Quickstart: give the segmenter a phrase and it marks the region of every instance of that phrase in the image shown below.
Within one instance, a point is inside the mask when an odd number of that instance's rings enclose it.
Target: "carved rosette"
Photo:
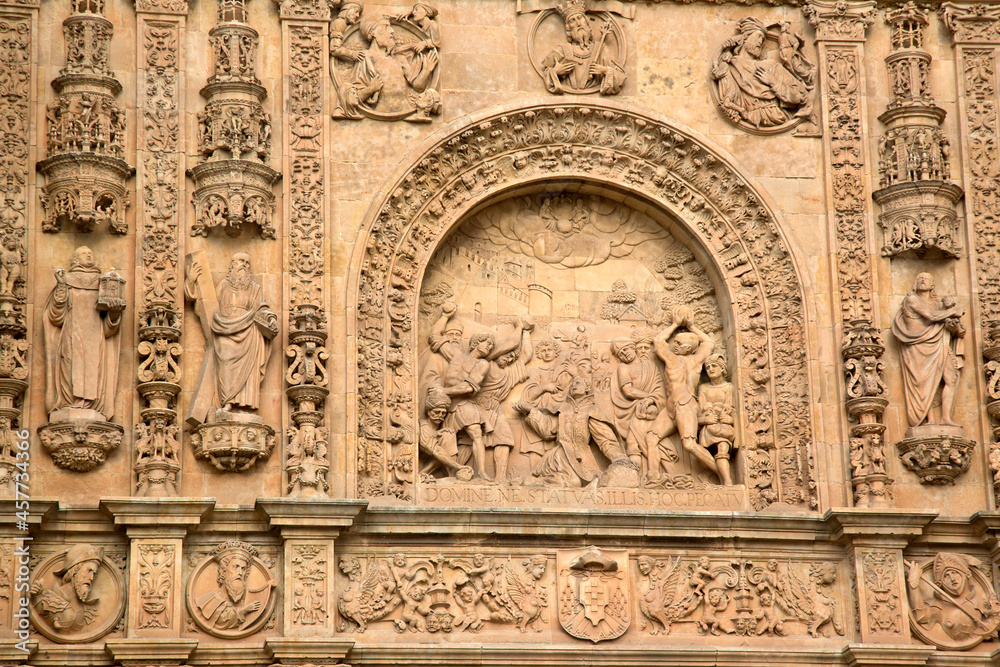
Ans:
[[[705,146],[658,120],[606,102],[582,104],[540,104],[482,116],[436,144],[390,190],[362,232],[354,280],[357,302],[357,462],[359,497],[413,498],[408,482],[416,468],[415,447],[395,437],[396,425],[417,424],[415,387],[416,327],[403,336],[390,336],[397,302],[410,310],[411,321],[417,321],[417,278],[439,242],[469,209],[515,180],[525,183],[571,178],[618,184],[652,200],[689,225],[697,240],[713,253],[726,258],[719,269],[730,290],[737,328],[738,371],[747,485],[752,506],[758,510],[777,500],[814,508],[816,504],[805,357],[804,314],[799,282],[776,220],[745,181]],[[398,291],[402,301],[390,302],[386,297],[390,288]],[[739,225],[730,215],[739,210]]]
[[[125,210],[130,204],[126,183],[135,170],[125,160],[126,133],[125,114],[115,101],[122,88],[108,67],[108,53],[113,32],[112,23],[102,15],[103,0],[73,0],[73,12],[63,23],[68,63],[52,83],[60,99],[47,109],[47,158],[37,164],[46,181],[40,198],[44,212],[43,231],[59,232],[67,222],[74,224],[79,231],[88,232],[100,225],[106,225],[111,233],[126,234]]]
[[[43,424],[38,430],[40,441],[58,467],[79,472],[88,472],[103,464],[108,454],[119,447],[125,430],[122,426],[110,422],[87,419],[68,419]]]
[[[996,196],[996,162],[995,147],[1000,141],[997,98],[997,71],[1000,48],[1000,7],[983,3],[963,5],[947,2],[940,9],[942,20],[952,33],[955,47],[962,145],[968,149],[962,151],[964,181],[969,188],[966,212],[972,223],[972,236],[975,246],[979,325],[984,333],[983,350],[987,388],[986,402],[992,425],[993,436],[989,445],[989,460],[996,500],[1000,503],[1000,394],[998,387],[1000,366],[1000,284],[995,280],[996,268],[1000,263],[1000,244],[997,236],[1000,232],[1000,203]]]
[[[846,406],[849,417],[854,423],[850,427],[850,458],[855,507],[887,507],[892,497],[891,485],[893,481],[886,473],[886,459],[884,438],[885,426],[881,420],[888,402],[884,380],[884,365],[882,358],[885,349],[879,331],[866,320],[858,320],[845,327],[843,353],[845,376]]]
[[[886,12],[886,22],[890,25],[892,53],[885,59],[892,97],[887,109],[878,119],[887,127],[879,142],[880,189],[872,195],[881,208],[879,223],[883,231],[882,256],[893,257],[910,251],[917,256],[956,258],[961,255],[956,205],[963,195],[962,189],[950,182],[950,147],[941,126],[947,112],[934,104],[929,78],[931,58],[923,49],[924,31],[927,25],[927,9],[917,7],[912,1]]]
[[[196,458],[208,460],[214,467],[223,472],[241,472],[251,469],[258,460],[264,461],[269,458],[275,444],[275,431],[272,427],[253,421],[224,420],[220,419],[196,426],[191,433],[191,443]]]
[[[221,0],[219,11],[219,24],[210,31],[210,41],[215,59],[215,69],[201,93],[208,101],[204,110],[198,114],[198,149],[202,162],[188,171],[195,182],[193,197],[195,216],[191,229],[192,236],[207,236],[213,228],[222,228],[231,236],[238,236],[244,223],[255,225],[263,239],[277,238],[274,223],[275,197],[272,189],[281,174],[265,164],[271,152],[271,119],[261,105],[267,94],[255,73],[259,38],[258,32],[246,24],[245,2],[241,0]]]

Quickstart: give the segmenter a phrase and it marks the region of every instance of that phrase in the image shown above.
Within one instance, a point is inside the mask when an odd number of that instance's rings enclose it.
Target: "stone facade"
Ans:
[[[0,663],[140,667],[192,665],[994,665],[1000,654],[1000,279],[998,187],[1000,9],[990,3],[835,1],[449,0],[404,5],[385,0],[0,0]]]

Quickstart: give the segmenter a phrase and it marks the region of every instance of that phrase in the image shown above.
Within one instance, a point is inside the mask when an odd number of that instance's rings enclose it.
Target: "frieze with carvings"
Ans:
[[[745,455],[745,481],[751,506],[759,509],[778,499],[809,506],[814,504],[804,356],[801,305],[796,276],[767,210],[723,162],[685,136],[657,122],[614,107],[543,106],[482,119],[473,129],[445,140],[407,173],[373,217],[377,232],[368,236],[358,284],[358,456],[359,492],[362,497],[392,496],[412,500],[417,481],[414,440],[419,421],[413,386],[417,370],[412,363],[419,344],[416,328],[405,323],[417,321],[414,275],[430,258],[430,248],[461,216],[463,210],[511,179],[557,178],[562,174],[620,181],[661,203],[681,220],[690,219],[699,241],[723,257],[723,283],[732,295],[738,343],[733,364],[744,436],[739,447]],[[742,220],[737,228],[726,221],[735,212]],[[408,186],[417,179],[423,184],[419,194]],[[756,226],[760,235],[744,236]],[[574,233],[571,215],[566,233]],[[771,345],[780,364],[771,361]]]
[[[380,14],[371,9],[366,14],[361,2],[344,2],[330,28],[330,71],[336,93],[336,104],[332,118],[356,120],[366,118],[387,121],[429,122],[441,111],[440,64],[441,33],[437,20],[437,9],[425,3],[417,3],[407,12],[397,15]]]
[[[805,52],[805,41],[799,32],[794,32],[789,21],[767,24],[756,18],[748,17],[740,21],[733,36],[724,41],[712,63],[710,75],[712,83],[710,88],[714,102],[727,120],[749,133],[766,135],[782,133],[794,129],[797,136],[819,136],[819,119],[815,107],[816,95],[817,66]]]
[[[88,232],[100,226],[115,234],[126,234],[125,210],[130,203],[126,182],[135,171],[125,160],[126,127],[125,116],[116,99],[123,88],[108,67],[108,53],[113,33],[112,23],[103,16],[103,0],[72,0],[72,14],[62,22],[66,50],[66,64],[52,84],[59,96],[58,102],[49,106],[46,113],[47,157],[38,163],[38,169],[46,177],[40,198],[44,212],[43,231],[57,232],[72,223],[78,231]]]

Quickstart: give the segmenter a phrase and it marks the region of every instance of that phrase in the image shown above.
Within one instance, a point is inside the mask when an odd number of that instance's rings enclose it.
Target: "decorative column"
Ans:
[[[38,2],[0,2],[0,120],[0,143],[5,149],[0,164],[0,190],[3,194],[0,209],[0,313],[0,497],[15,497],[14,475],[17,471],[17,443],[23,439],[18,436],[27,427],[22,421],[24,393],[28,385],[28,319],[26,309],[28,253],[28,212],[35,207],[29,205],[29,185],[35,182],[30,172],[29,121],[33,115],[36,88],[33,63],[37,63],[36,32]]]
[[[973,301],[973,315],[979,326],[972,328],[974,337],[982,330],[986,378],[987,408],[992,424],[992,437],[989,447],[989,465],[992,472],[995,502],[1000,506],[1000,239],[1000,201],[997,197],[996,184],[1000,169],[995,147],[999,144],[997,71],[1000,46],[1000,8],[994,5],[945,3],[941,8],[942,18],[952,33],[955,45],[963,180],[968,194],[966,204],[967,230],[974,246],[975,289],[979,298]]]
[[[276,232],[273,222],[275,198],[271,188],[281,174],[265,164],[271,153],[271,116],[263,111],[262,102],[268,95],[255,73],[260,34],[246,23],[247,18],[245,0],[219,0],[219,24],[210,31],[210,41],[215,60],[214,73],[200,93],[208,100],[204,111],[198,114],[198,147],[202,161],[189,172],[197,185],[192,195],[196,213],[190,234],[206,236],[212,228],[222,227],[230,236],[238,236],[244,222],[256,225],[262,238],[275,239]]]
[[[874,1],[834,2],[811,0],[803,9],[816,32],[823,96],[821,107],[823,123],[827,130],[823,135],[825,159],[828,167],[825,172],[830,228],[836,233],[832,245],[836,250],[835,264],[841,311],[842,353],[844,361],[846,405],[850,426],[850,461],[855,507],[885,507],[889,505],[892,481],[886,474],[882,416],[887,403],[883,379],[884,365],[881,359],[884,350],[878,326],[878,305],[872,297],[874,282],[872,263],[873,223],[865,169],[866,160],[864,47],[867,28],[874,22]]]
[[[142,400],[134,441],[136,496],[176,496],[180,469],[180,432],[176,410],[180,379],[182,308],[178,286],[182,282],[179,270],[180,218],[179,202],[184,201],[184,126],[180,115],[183,108],[183,45],[188,5],[185,0],[137,0],[137,59],[138,105],[142,115],[137,142],[138,170],[137,185],[143,201],[137,216],[136,253],[139,262],[137,283],[138,341],[137,388]]]
[[[67,55],[66,65],[52,84],[59,96],[59,101],[47,109],[47,158],[37,164],[46,181],[41,199],[44,210],[43,232],[59,232],[67,222],[74,224],[79,231],[88,232],[99,226],[106,226],[111,233],[124,234],[128,231],[124,214],[130,203],[125,184],[135,170],[125,161],[126,141],[125,114],[115,99],[123,88],[107,66],[113,31],[112,23],[102,15],[104,0],[72,0],[72,14],[62,23]]]
[[[328,253],[324,252],[325,224],[325,169],[322,158],[327,120],[322,110],[328,78],[330,9],[327,3],[316,0],[280,0],[280,14],[282,27],[284,99],[286,103],[283,168],[289,176],[284,182],[284,197],[288,229],[285,253],[289,282],[287,309],[289,313],[286,380],[290,414],[285,462],[287,477],[286,494],[297,497],[326,497],[329,490],[329,429],[324,426],[324,401],[329,393],[326,366],[328,356],[325,346],[328,330],[325,308]]]

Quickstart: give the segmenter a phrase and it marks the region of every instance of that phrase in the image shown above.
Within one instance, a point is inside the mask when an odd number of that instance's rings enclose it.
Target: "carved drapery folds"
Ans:
[[[7,148],[4,158],[0,163],[0,189],[3,201],[0,211],[0,444],[0,479],[11,480],[0,485],[0,495],[14,495],[11,473],[15,471],[16,453],[13,446],[22,427],[22,396],[27,387],[29,360],[25,308],[27,289],[27,236],[28,132],[32,44],[31,19],[27,16],[3,18],[0,22],[0,117],[6,120],[0,125],[0,142]]]
[[[814,507],[816,502],[813,478],[802,297],[796,273],[770,212],[737,174],[698,142],[658,121],[615,106],[571,105],[540,105],[484,117],[434,146],[391,190],[361,236],[360,274],[356,276],[358,357],[357,448],[358,493],[362,497],[392,496],[412,500],[416,475],[416,447],[406,435],[418,421],[415,380],[416,332],[397,327],[402,314],[417,321],[416,277],[441,239],[473,204],[487,198],[505,183],[571,178],[624,184],[686,221],[700,243],[727,258],[719,269],[731,294],[736,324],[739,410],[743,418],[742,447],[746,457],[744,477],[753,507],[759,509],[777,500]]]
[[[214,73],[200,93],[208,100],[204,111],[198,114],[198,147],[202,162],[188,171],[195,182],[193,197],[195,217],[190,234],[205,236],[214,228],[221,228],[231,236],[238,236],[244,223],[255,225],[263,239],[273,239],[277,236],[274,221],[275,198],[271,188],[281,175],[266,164],[271,152],[271,118],[261,105],[267,94],[255,73],[259,39],[257,31],[246,24],[245,0],[220,0],[218,25],[210,31],[210,41],[215,61]]]
[[[325,181],[322,160],[323,132],[323,87],[326,26],[307,12],[303,17],[296,4],[282,3],[282,16],[306,19],[292,22],[287,33],[292,43],[286,49],[291,88],[286,131],[290,141],[289,150],[291,173],[286,185],[289,204],[288,265],[290,284],[286,383],[291,413],[285,464],[287,479],[285,493],[298,497],[324,497],[329,491],[329,430],[324,424],[324,401],[329,392],[327,374],[328,355],[325,346],[328,335],[326,311],[323,196]],[[360,14],[361,4],[344,3],[339,12],[355,21]],[[333,29],[344,29],[346,19],[338,18]]]
[[[998,52],[1000,48],[1000,8],[986,4],[960,5],[946,2],[941,9],[942,19],[952,33],[955,46],[960,116],[960,134],[967,149],[962,151],[964,180],[969,190],[966,212],[971,219],[976,253],[976,271],[979,325],[984,333],[983,354],[986,359],[987,409],[993,422],[989,458],[996,498],[1000,501],[1000,366],[1000,282],[996,279],[1000,263],[1000,248],[996,236],[1000,231],[1000,201],[996,196],[997,159],[996,150],[1000,137],[998,133],[997,82]]]
[[[67,224],[72,224],[80,231],[86,232],[105,225],[111,233],[126,234],[125,210],[130,202],[125,184],[135,170],[125,161],[126,132],[125,114],[115,99],[123,88],[108,68],[108,55],[113,32],[112,23],[103,16],[103,0],[73,0],[72,14],[62,23],[68,61],[52,84],[60,98],[47,109],[47,158],[37,164],[46,181],[40,200],[44,211],[43,231],[58,232]]]
[[[845,377],[846,407],[851,423],[849,437],[849,457],[855,506],[887,506],[891,495],[891,479],[886,476],[883,413],[886,406],[883,356],[884,350],[878,328],[874,325],[876,305],[872,299],[873,275],[869,246],[871,241],[870,209],[865,186],[865,156],[862,113],[863,45],[867,28],[874,22],[874,2],[853,4],[812,1],[803,10],[816,31],[824,93],[822,104],[831,164],[825,171],[833,226],[836,232],[837,277],[843,332],[842,343]]]
[[[930,256],[959,257],[961,250],[955,206],[962,196],[962,189],[950,182],[950,145],[941,127],[946,112],[935,105],[930,86],[930,55],[922,51],[927,10],[910,2],[886,12],[886,22],[890,25],[892,51],[886,59],[891,99],[886,111],[878,118],[887,127],[879,142],[879,164],[880,188],[872,195],[881,208],[879,223],[883,231],[882,256],[891,257],[911,251],[918,257]]]
[[[176,402],[179,393],[182,321],[178,289],[180,215],[178,205],[180,198],[182,129],[179,122],[180,47],[183,18],[144,13],[139,22],[143,70],[140,80],[143,118],[140,140],[145,149],[140,167],[141,193],[143,204],[138,224],[137,253],[141,259],[141,307],[138,322],[138,341],[137,390],[144,401],[135,430],[134,464],[136,496],[176,496],[180,466],[180,434]]]
[[[800,33],[793,31],[789,22],[783,21],[766,25],[757,18],[748,17],[741,19],[733,35],[723,43],[712,63],[710,88],[715,104],[731,123],[752,134],[768,135],[782,133],[794,128],[797,136],[819,136],[819,121],[815,108],[817,67],[804,52],[805,41]]]

